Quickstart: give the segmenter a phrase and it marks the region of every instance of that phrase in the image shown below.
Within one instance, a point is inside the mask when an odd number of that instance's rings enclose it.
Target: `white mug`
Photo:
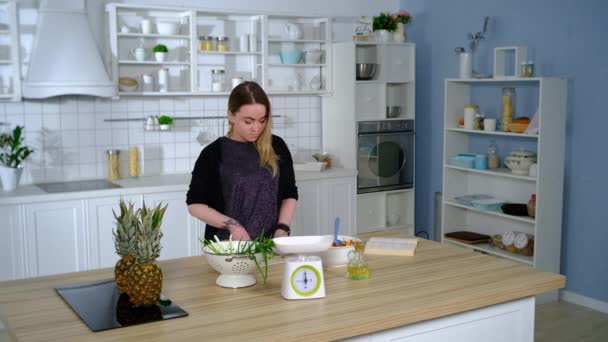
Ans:
[[[144,48],[140,47],[132,50],[131,49],[131,53],[134,59],[138,61],[144,61],[146,57],[146,53]]]
[[[150,20],[146,19],[143,19],[141,22],[141,29],[143,34],[150,34],[151,32],[151,24]]]
[[[492,118],[485,118],[483,122],[485,131],[496,131],[496,119]]]

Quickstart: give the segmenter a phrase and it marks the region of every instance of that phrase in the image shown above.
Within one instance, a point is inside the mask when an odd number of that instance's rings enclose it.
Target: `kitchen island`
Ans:
[[[111,278],[114,270],[105,269],[0,283],[0,317],[19,341],[228,341],[326,341],[352,338],[363,341],[387,340],[400,337],[408,341],[533,341],[534,323],[534,295],[565,287],[565,276],[538,271],[528,266],[427,240],[420,240],[414,257],[367,256],[373,273],[371,279],[357,281],[345,279],[345,267],[325,268],[326,298],[309,300],[289,301],[282,298],[280,292],[283,264],[270,265],[268,284],[263,286],[258,275],[259,283],[249,288],[227,289],[214,285],[217,275],[201,256],[164,261],[160,263],[164,273],[163,293],[190,314],[186,317],[94,333],[90,330],[53,290],[53,286]]]

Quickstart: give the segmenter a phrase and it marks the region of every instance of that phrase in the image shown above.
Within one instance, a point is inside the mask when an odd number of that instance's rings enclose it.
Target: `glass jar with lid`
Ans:
[[[224,36],[220,36],[218,37],[217,38],[217,51],[221,51],[225,52],[230,50],[229,39],[228,37]]]
[[[209,36],[207,38],[209,42],[209,47],[210,47],[209,51],[217,51],[217,38],[219,37]]]
[[[211,37],[205,36],[199,36],[199,50],[202,51],[211,51],[212,45],[210,38]]]
[[[225,71],[222,69],[211,69],[212,89],[213,92],[222,92],[224,88],[225,80]]]

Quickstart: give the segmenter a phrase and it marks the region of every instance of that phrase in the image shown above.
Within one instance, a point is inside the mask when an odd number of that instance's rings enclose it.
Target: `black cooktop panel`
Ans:
[[[99,331],[152,322],[187,316],[189,314],[167,298],[161,295],[161,299],[156,305],[136,307],[129,302],[128,294],[120,294],[113,279],[99,281],[71,284],[54,288],[64,300],[86,324],[93,331]]]

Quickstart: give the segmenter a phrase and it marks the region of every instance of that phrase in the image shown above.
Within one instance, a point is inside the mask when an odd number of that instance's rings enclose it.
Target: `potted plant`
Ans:
[[[381,13],[377,16],[373,17],[372,24],[373,31],[377,32],[378,39],[381,41],[386,42],[390,40],[390,32],[394,32],[397,28],[397,22],[393,18],[390,13]]]
[[[405,42],[407,37],[404,27],[405,24],[411,22],[412,18],[411,14],[405,10],[401,10],[391,15],[392,19],[397,23],[397,27],[394,33],[394,40],[397,42]]]
[[[173,124],[173,118],[169,116],[165,115],[163,115],[158,118],[159,123],[160,127],[159,125],[160,130],[169,130],[171,125]]]
[[[26,146],[22,146],[23,141],[24,139],[22,135],[24,126],[16,126],[12,133],[13,134],[0,134],[0,177],[3,189],[6,191],[11,191],[15,190],[22,174],[23,166],[20,164],[34,151]]]
[[[168,52],[168,49],[166,45],[161,44],[157,44],[157,45],[153,47],[153,51],[157,62],[161,62],[165,61],[166,56]]]

